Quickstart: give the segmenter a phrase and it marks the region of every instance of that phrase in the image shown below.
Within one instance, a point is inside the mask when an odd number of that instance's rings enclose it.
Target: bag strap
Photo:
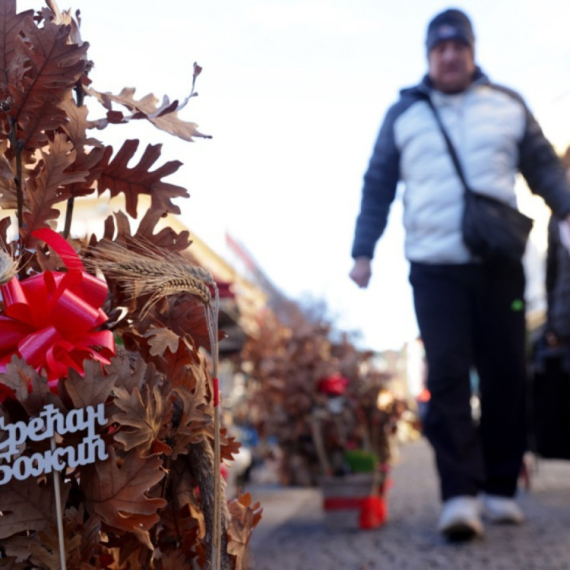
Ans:
[[[426,102],[430,107],[435,117],[437,123],[445,140],[447,147],[453,163],[466,192],[471,191],[471,190],[466,180],[455,148],[444,126],[438,111],[429,96],[426,96]]]

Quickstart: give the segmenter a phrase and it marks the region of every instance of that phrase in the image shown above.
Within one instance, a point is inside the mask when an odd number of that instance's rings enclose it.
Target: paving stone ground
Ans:
[[[538,459],[532,469],[530,491],[520,490],[519,498],[528,520],[519,527],[486,524],[485,538],[465,544],[448,544],[435,530],[440,507],[432,453],[424,440],[402,445],[400,461],[393,469],[393,484],[389,494],[389,521],[382,528],[366,531],[331,531],[325,526],[320,493],[315,489],[255,485],[247,489],[264,505],[264,518],[252,536],[251,553],[254,570],[489,570],[570,570],[570,462]]]

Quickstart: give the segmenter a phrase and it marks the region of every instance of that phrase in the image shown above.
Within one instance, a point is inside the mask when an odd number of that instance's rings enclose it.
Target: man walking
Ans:
[[[398,181],[404,182],[405,252],[411,266],[410,274],[417,320],[425,347],[428,366],[428,388],[432,396],[423,428],[435,452],[443,505],[438,529],[451,539],[482,536],[481,505],[490,521],[520,523],[525,517],[514,499],[525,446],[525,348],[524,273],[520,259],[491,264],[475,256],[463,242],[461,223],[464,209],[464,188],[428,98],[434,106],[456,152],[467,183],[474,190],[516,207],[514,184],[516,172],[521,171],[532,191],[542,196],[556,215],[565,219],[570,213],[570,193],[562,166],[519,94],[493,84],[475,63],[473,29],[468,16],[452,8],[439,14],[429,23],[426,40],[429,69],[421,84],[402,91],[399,101],[389,109],[380,130],[364,181],[360,214],[357,219],[352,254],[355,261],[350,276],[361,288],[368,285],[375,245],[384,230]],[[481,416],[479,426],[473,423],[470,407],[470,370],[476,367],[480,380]]]

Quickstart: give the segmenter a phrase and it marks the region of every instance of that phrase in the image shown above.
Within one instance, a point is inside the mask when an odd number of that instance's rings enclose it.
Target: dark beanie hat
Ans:
[[[426,41],[427,52],[431,51],[437,43],[448,40],[456,40],[464,43],[473,49],[475,39],[471,23],[467,15],[462,11],[455,9],[449,9],[440,13],[433,18],[428,26]]]

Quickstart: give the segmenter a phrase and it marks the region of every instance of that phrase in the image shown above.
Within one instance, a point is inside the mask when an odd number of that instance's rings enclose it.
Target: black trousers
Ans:
[[[418,324],[425,348],[428,367],[428,388],[432,395],[424,425],[425,434],[433,447],[440,479],[442,500],[461,495],[475,495],[480,491],[509,497],[514,495],[526,445],[525,395],[526,391],[525,326],[524,294],[525,280],[522,265],[516,261],[498,265],[474,264],[448,265],[433,265],[412,263],[410,275]],[[481,416],[478,426],[473,422],[470,405],[470,369],[476,367],[480,382]]]

